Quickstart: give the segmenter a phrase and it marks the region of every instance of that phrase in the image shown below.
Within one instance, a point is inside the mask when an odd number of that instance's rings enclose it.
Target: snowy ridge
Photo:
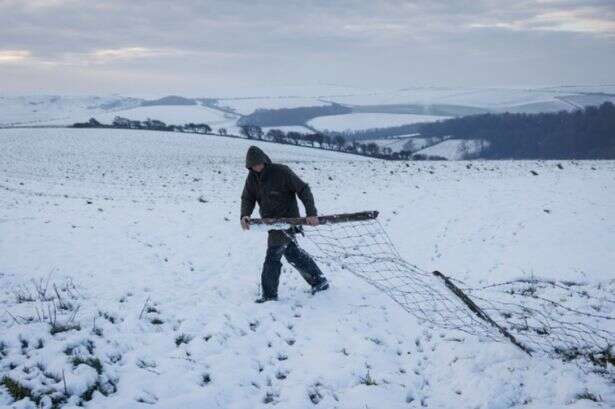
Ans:
[[[360,108],[371,107],[375,109],[375,113],[357,113],[346,116],[320,117],[311,121],[315,129],[354,130],[398,125],[442,119],[428,115],[417,115],[394,113],[382,114],[393,105],[423,107],[428,114],[432,107],[447,106],[458,115],[465,115],[472,111],[515,112],[535,113],[577,109],[587,105],[599,105],[606,101],[615,101],[614,86],[526,88],[413,87],[402,89],[366,89],[328,85],[309,86],[278,87],[230,90],[225,94],[205,96],[216,99],[222,109],[200,112],[197,106],[169,105],[149,107],[151,111],[137,109],[145,99],[119,96],[102,97],[94,96],[0,96],[0,126],[40,125],[66,125],[87,120],[91,117],[99,115],[112,120],[115,115],[145,119],[151,113],[153,118],[166,121],[185,119],[199,121],[203,118],[229,128],[235,125],[232,115],[224,116],[224,112],[246,115],[258,109],[275,109],[320,106],[336,103]]]
[[[119,97],[109,97],[87,96],[81,97],[59,96],[20,96],[16,97],[0,96],[0,125],[5,126],[63,124],[74,123],[76,118],[88,118],[97,113],[127,109],[140,105],[140,100],[131,98]]]

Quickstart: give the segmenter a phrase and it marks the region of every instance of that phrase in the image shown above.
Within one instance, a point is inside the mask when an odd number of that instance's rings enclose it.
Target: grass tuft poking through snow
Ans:
[[[200,382],[201,386],[204,386],[209,384],[212,380],[210,374],[206,373],[201,376],[201,380]]]
[[[182,333],[175,338],[175,343],[178,347],[183,344],[188,344],[193,338],[192,336]]]
[[[362,384],[368,386],[377,386],[378,384],[374,378],[371,375],[370,371],[368,370],[365,375],[360,377],[360,384]]]
[[[597,396],[592,393],[588,391],[584,391],[583,393],[580,393],[575,396],[576,401],[577,400],[589,400],[595,402],[601,402],[602,400],[601,396]]]
[[[103,371],[103,367],[101,362],[99,358],[94,358],[90,357],[86,358],[80,357],[75,357],[71,360],[74,366],[82,365],[86,365],[96,370],[96,372],[100,375]]]
[[[151,324],[156,325],[161,325],[165,322],[159,318],[155,317],[157,318],[152,318],[150,321]]]
[[[0,382],[0,385],[4,386],[7,390],[10,396],[16,401],[18,401],[27,398],[33,398],[32,391],[31,389],[23,385],[18,382],[7,376],[4,376]]]

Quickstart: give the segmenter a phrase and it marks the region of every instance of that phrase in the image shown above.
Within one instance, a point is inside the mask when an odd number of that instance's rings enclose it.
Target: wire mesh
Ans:
[[[565,359],[583,358],[605,368],[613,368],[615,361],[612,348],[615,341],[615,281],[590,288],[586,285],[527,279],[494,284],[482,287],[468,287],[447,277],[439,277],[403,260],[378,219],[305,227],[303,237],[299,239],[323,265],[347,271],[359,277],[388,295],[405,310],[421,320],[442,328],[461,331],[498,341],[511,340],[527,352],[538,351],[558,355]]]

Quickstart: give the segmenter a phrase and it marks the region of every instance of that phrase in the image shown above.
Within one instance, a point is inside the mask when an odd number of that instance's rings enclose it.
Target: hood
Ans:
[[[246,156],[246,160],[245,165],[248,170],[253,166],[259,164],[271,164],[270,158],[259,148],[255,146],[251,146],[248,150]]]

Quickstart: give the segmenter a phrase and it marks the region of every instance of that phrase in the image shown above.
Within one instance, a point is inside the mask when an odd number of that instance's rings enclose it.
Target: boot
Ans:
[[[268,297],[263,296],[254,301],[256,302],[255,303],[261,304],[269,301],[276,301],[278,300],[278,296]]]
[[[313,286],[312,287],[311,292],[313,295],[319,292],[327,290],[329,287],[329,282],[325,279],[323,279],[317,284]]]

